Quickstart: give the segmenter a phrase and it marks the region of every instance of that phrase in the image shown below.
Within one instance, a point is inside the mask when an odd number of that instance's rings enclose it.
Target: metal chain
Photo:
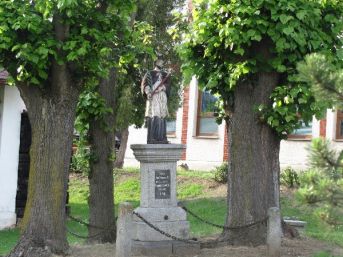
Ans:
[[[72,231],[71,231],[71,230],[67,228],[69,227],[66,228],[67,232],[76,237],[83,239],[88,239],[97,237],[102,234],[101,232],[91,236],[86,236],[80,235]]]
[[[174,240],[183,242],[191,244],[199,244],[198,239],[195,238],[191,239],[187,239],[179,238],[175,236],[171,235],[168,233],[164,231],[163,231],[148,221],[138,213],[137,212],[133,212],[133,214],[137,216],[139,218],[146,224],[153,229],[163,235]]]
[[[104,230],[112,231],[114,229],[110,229],[96,226],[88,223],[82,220],[72,216],[70,214],[66,215],[72,220],[77,222],[81,224],[81,225],[85,225],[85,226],[97,229]]]
[[[214,227],[221,228],[228,230],[235,230],[239,229],[246,228],[259,224],[259,223],[263,223],[267,221],[268,217],[265,218],[252,223],[246,224],[247,225],[235,226],[231,226],[219,225],[206,220],[200,217],[191,211],[187,208],[184,205],[179,206],[192,216],[201,221],[205,223]]]

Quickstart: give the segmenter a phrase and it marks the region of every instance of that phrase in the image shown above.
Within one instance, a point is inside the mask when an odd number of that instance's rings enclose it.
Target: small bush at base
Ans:
[[[282,171],[280,176],[280,180],[281,184],[289,188],[296,188],[300,185],[298,173],[293,169],[290,167],[288,167]]]
[[[213,172],[214,172],[214,180],[219,183],[223,183],[223,184],[227,183],[228,179],[228,162],[227,164],[226,162],[221,165],[215,168]]]

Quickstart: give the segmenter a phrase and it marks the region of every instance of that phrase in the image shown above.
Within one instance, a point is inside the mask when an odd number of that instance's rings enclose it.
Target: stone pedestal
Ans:
[[[184,210],[177,206],[176,189],[176,175],[177,161],[181,158],[182,152],[185,148],[185,145],[175,144],[136,144],[130,146],[137,160],[140,161],[141,183],[141,205],[134,210],[141,215],[146,220],[163,231],[178,238],[189,239],[189,223],[186,219],[186,214]],[[135,242],[133,245],[133,252],[147,253],[146,248],[152,248],[161,253],[160,257],[175,252],[174,246],[176,242],[151,228],[139,218],[134,215],[133,220],[133,239]],[[164,250],[163,254],[159,249]]]

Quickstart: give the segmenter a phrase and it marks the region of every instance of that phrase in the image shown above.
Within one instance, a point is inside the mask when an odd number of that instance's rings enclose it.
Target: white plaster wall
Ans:
[[[20,130],[21,112],[26,108],[21,98],[17,88],[5,86],[4,93],[4,99],[3,103],[1,124],[0,158],[0,229],[12,226],[16,223],[15,204],[17,185],[17,178],[19,154],[20,134]]]
[[[308,164],[308,160],[307,156],[308,154],[306,149],[311,143],[310,141],[290,140],[282,140],[281,142],[279,160],[280,158],[280,164],[281,168],[285,168],[289,166],[293,168],[298,170],[302,170],[306,169]]]
[[[328,109],[327,111],[326,120],[327,118],[326,131],[326,138],[330,140],[335,140],[336,134],[336,129],[337,115],[336,111],[332,110],[333,109]]]
[[[290,139],[281,141],[279,159],[281,168],[285,168],[290,166],[295,169],[300,170],[304,170],[308,168],[308,153],[307,149],[311,146],[311,140],[304,140]],[[320,121],[313,117],[312,124],[312,138],[316,138],[320,136]]]
[[[332,140],[332,146],[338,151],[342,151],[343,149],[343,140],[341,139],[336,140],[336,131],[337,115],[337,111],[331,109],[327,111],[327,125],[326,130],[327,138],[331,140]]]
[[[139,162],[134,157],[132,149],[130,148],[131,144],[146,144],[147,142],[147,130],[145,127],[141,128],[135,128],[134,126],[130,126],[129,129],[129,133],[128,144],[125,155],[124,163],[124,167],[137,167],[139,166]],[[169,137],[168,136],[168,140],[172,143],[180,144],[181,142],[182,119],[182,108],[180,108],[180,109],[177,113],[176,131],[175,136]]]

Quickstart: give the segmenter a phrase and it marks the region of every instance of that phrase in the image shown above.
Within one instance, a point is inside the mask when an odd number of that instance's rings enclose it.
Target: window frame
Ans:
[[[213,133],[201,133],[200,130],[200,124],[201,118],[215,118],[214,113],[214,111],[212,115],[212,112],[206,112],[204,117],[201,114],[202,98],[203,90],[202,92],[199,88],[198,91],[197,107],[196,126],[196,135],[194,136],[201,138],[218,138],[219,136],[219,126],[217,123],[217,131]]]
[[[289,135],[288,136],[287,140],[299,140],[308,141],[312,140],[313,136],[313,120],[311,123],[311,127],[312,129],[311,134],[307,134],[303,135],[295,134],[293,133]]]

